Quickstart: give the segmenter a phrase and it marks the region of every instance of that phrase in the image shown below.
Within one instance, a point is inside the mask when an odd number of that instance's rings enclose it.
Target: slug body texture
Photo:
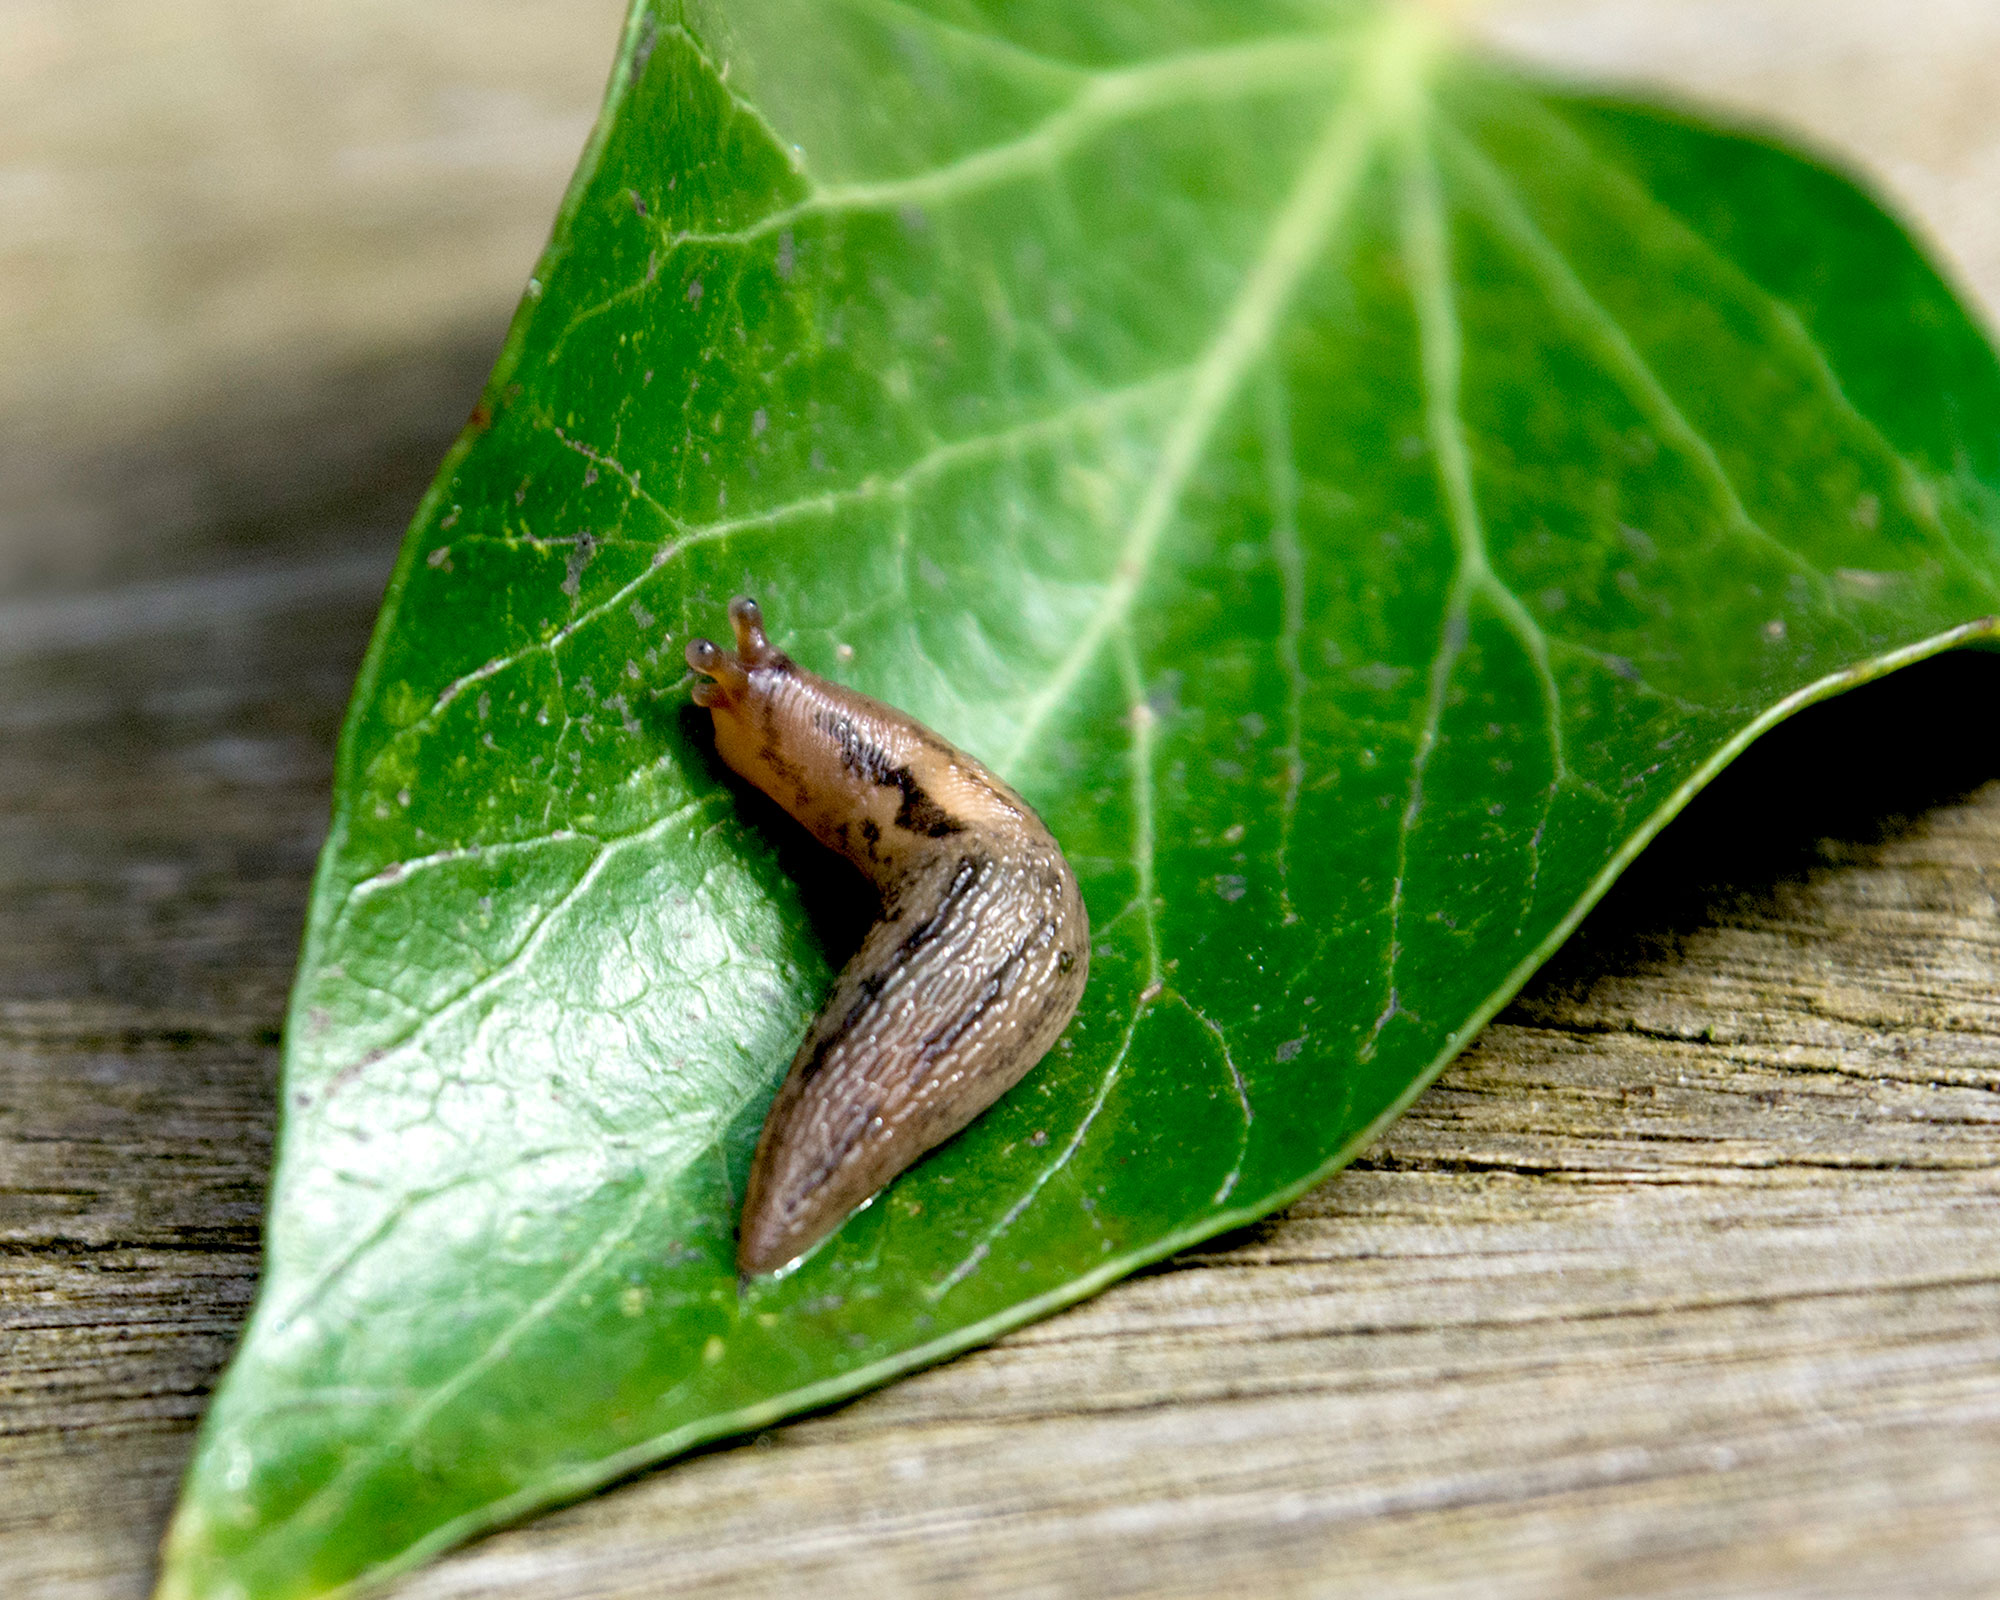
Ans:
[[[697,685],[694,698],[713,714],[717,751],[736,772],[771,796],[828,847],[852,860],[881,895],[882,911],[808,1031],[764,1124],[750,1174],[739,1233],[738,1265],[746,1276],[780,1269],[816,1243],[918,1157],[967,1125],[1047,1054],[1078,1004],[1087,976],[1090,930],[1075,878],[1051,834],[1024,801],[985,768],[903,713],[806,672],[767,642],[756,603],[740,597],[728,608],[738,647],[732,653],[703,638],[688,643],[686,661],[712,681]]]

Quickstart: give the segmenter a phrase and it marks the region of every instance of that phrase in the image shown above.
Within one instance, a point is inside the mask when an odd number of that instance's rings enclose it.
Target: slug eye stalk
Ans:
[[[749,597],[739,597],[731,603],[728,614],[735,634],[736,651],[726,651],[707,638],[691,638],[684,653],[689,667],[708,676],[712,682],[694,686],[693,697],[697,704],[710,709],[746,692],[749,673],[759,667],[782,662],[787,668],[792,664],[770,646],[763,629],[760,608]]]

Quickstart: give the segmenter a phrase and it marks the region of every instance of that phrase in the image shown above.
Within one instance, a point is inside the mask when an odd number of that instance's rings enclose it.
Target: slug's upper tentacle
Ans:
[[[812,1025],[765,1123],[753,1164],[739,1236],[739,1266],[746,1275],[773,1270],[800,1255],[920,1155],[964,1127],[1044,1056],[1073,1013],[1087,977],[1089,925],[1073,875],[1053,838],[1024,801],[982,766],[897,710],[807,673],[767,642],[755,602],[739,597],[729,608],[738,648],[728,652],[701,638],[688,643],[687,663],[710,678],[694,694],[714,717],[718,753],[864,872],[881,895],[884,910]]]

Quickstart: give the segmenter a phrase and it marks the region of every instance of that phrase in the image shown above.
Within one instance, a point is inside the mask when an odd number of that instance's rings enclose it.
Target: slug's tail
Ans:
[[[738,1266],[744,1277],[768,1274],[803,1254],[926,1152],[958,1132],[1038,1063],[1070,1019],[1088,976],[1088,922],[1072,876],[1052,844],[1015,862],[943,853],[906,884],[897,919],[875,923],[813,1023],[767,1118],[749,1175],[739,1233]]]

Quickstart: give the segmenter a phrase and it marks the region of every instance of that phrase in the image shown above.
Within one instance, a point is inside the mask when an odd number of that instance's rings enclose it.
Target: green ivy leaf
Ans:
[[[1450,52],[1418,11],[1280,1],[662,0],[635,10],[604,115],[483,403],[416,519],[356,696],[287,1039],[283,1133],[261,1303],[207,1423],[167,1555],[166,1596],[313,1595],[405,1567],[480,1529],[711,1439],[856,1392],[1074,1300],[1188,1242],[1269,1212],[1341,1164],[1471,1038],[1667,818],[1750,738],[1808,700],[1994,628],[2000,377],[1987,342],[1899,229],[1843,180],[1781,148],[1636,106],[1551,92]],[[902,706],[993,765],[1037,804],[1073,859],[1097,929],[1090,992],[1050,1061],[965,1135],[909,1173],[792,1276],[738,1291],[730,1248],[745,1166],[768,1097],[869,908],[857,885],[721,776],[686,699],[679,651],[745,589],[804,664]]]

